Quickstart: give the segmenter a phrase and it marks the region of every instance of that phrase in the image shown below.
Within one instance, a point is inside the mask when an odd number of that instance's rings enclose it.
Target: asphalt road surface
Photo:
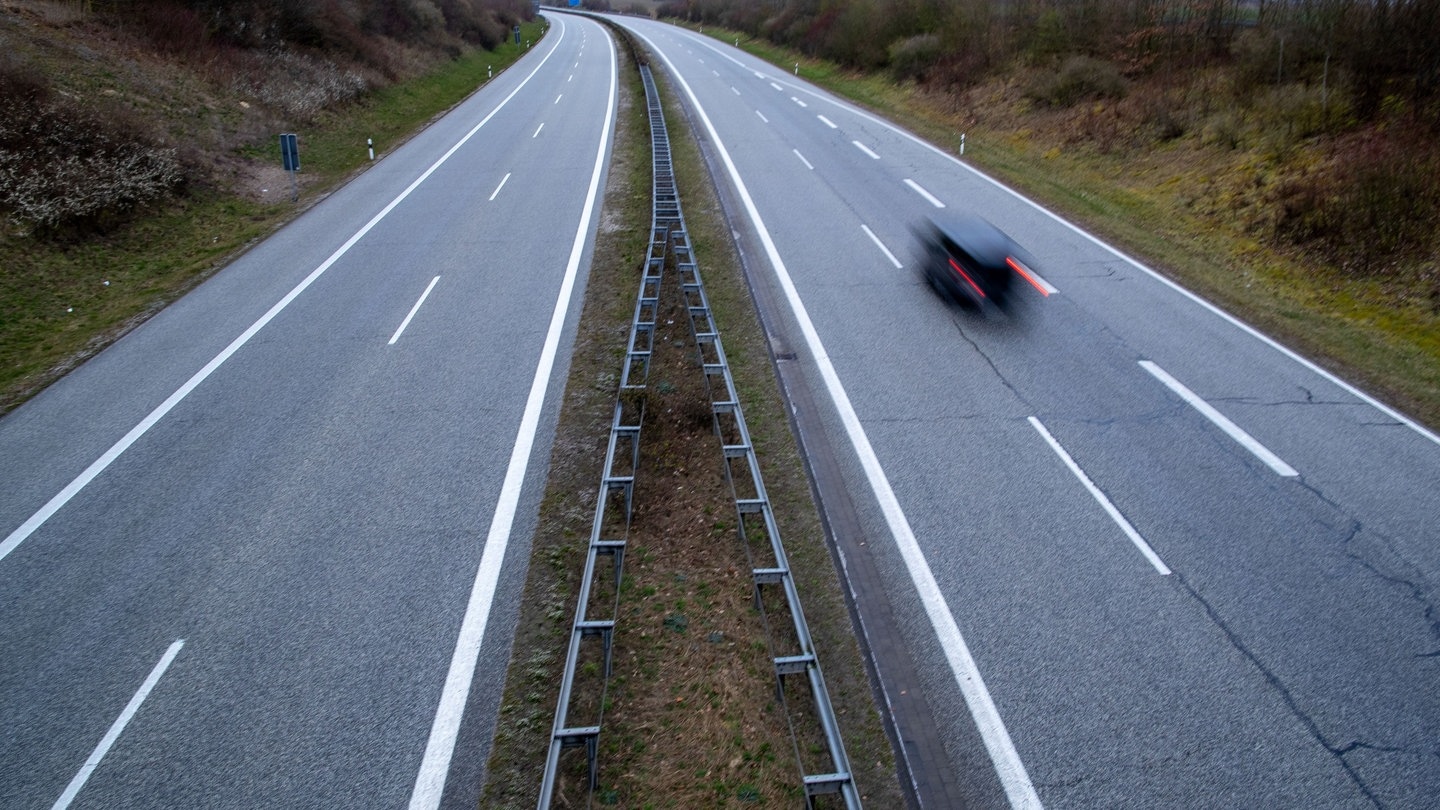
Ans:
[[[617,66],[610,34],[593,21],[564,16],[528,54],[462,105],[147,323],[0,422],[0,807],[315,807],[474,806],[493,728],[528,547],[585,279],[613,126]]]
[[[875,117],[714,39],[634,17],[615,18],[642,36],[688,106],[720,179],[835,532],[850,567],[877,579],[860,606],[877,659],[917,790],[927,806],[1104,807],[1426,807],[1440,795],[1440,628],[1435,589],[1440,563],[1440,439],[1073,226]],[[940,208],[981,213],[1030,251],[1035,279],[1010,311],[962,312],[938,299],[917,274],[912,227]]]

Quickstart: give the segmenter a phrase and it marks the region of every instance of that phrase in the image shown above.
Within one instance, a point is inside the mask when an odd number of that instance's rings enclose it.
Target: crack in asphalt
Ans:
[[[1202,608],[1211,621],[1226,637],[1231,646],[1245,658],[1258,671],[1273,690],[1278,693],[1294,717],[1298,719],[1314,740],[1333,756],[1350,779],[1373,806],[1380,808],[1384,806],[1359,774],[1345,758],[1346,754],[1358,748],[1379,749],[1359,742],[1351,742],[1340,748],[1327,741],[1314,719],[1300,707],[1298,701],[1281,679],[1269,668],[1260,659],[1228,624],[1211,603],[1179,572],[1174,572],[1175,580]]]
[[[1354,517],[1349,516],[1344,509],[1312,484],[1301,481],[1301,485],[1324,504],[1344,516],[1349,522],[1348,533],[1341,543],[1346,557],[1381,581],[1409,590],[1409,598],[1418,604],[1436,642],[1440,645],[1440,612],[1427,587],[1423,584],[1423,574],[1398,551],[1391,537],[1382,532],[1371,530]],[[1369,536],[1400,563],[1414,572],[1410,575],[1385,572],[1356,548],[1356,540],[1363,534]],[[1413,654],[1417,658],[1440,657],[1440,649],[1433,651]]]
[[[1436,605],[1423,585],[1403,576],[1386,573],[1373,564],[1352,547],[1352,542],[1364,530],[1357,521],[1353,532],[1344,540],[1345,553],[1347,557],[1374,576],[1384,582],[1409,590],[1409,598],[1420,606],[1424,618],[1437,642],[1440,643],[1440,618],[1437,614]],[[1440,649],[1433,651],[1413,654],[1417,658],[1440,657]],[[1394,553],[1388,540],[1383,534],[1372,534]]]
[[[1033,411],[1032,403],[1012,384],[1000,370],[991,357],[980,347],[979,343],[966,334],[962,324],[956,315],[952,315],[952,323],[955,327],[957,333],[966,343],[970,345],[974,352],[983,359],[990,368],[996,379],[1020,402],[1024,405],[1027,410]]]

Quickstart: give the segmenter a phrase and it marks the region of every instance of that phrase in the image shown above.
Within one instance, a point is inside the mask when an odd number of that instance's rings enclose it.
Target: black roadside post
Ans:
[[[293,132],[279,135],[283,168],[290,173],[292,184],[292,202],[298,202],[298,182],[295,176],[300,167],[297,136]]]

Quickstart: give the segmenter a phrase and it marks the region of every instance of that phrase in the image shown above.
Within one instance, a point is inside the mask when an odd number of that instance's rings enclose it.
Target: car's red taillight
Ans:
[[[954,258],[950,258],[949,263],[951,267],[976,293],[980,298],[986,298],[985,294],[972,278],[966,273]]]

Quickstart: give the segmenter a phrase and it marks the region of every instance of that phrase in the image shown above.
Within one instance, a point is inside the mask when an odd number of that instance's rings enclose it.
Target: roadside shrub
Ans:
[[[1440,231],[1440,193],[1433,181],[1440,167],[1433,153],[1402,138],[1373,133],[1341,142],[1333,159],[1325,167],[1280,185],[1275,194],[1273,235],[1286,242],[1321,252],[1348,269],[1369,275],[1383,274],[1396,260],[1422,255],[1435,249],[1436,234]]]
[[[942,44],[939,36],[935,34],[922,34],[897,41],[891,44],[888,49],[890,69],[898,81],[914,80],[924,82],[928,74],[936,65],[943,52]]]
[[[24,89],[23,79],[17,84],[8,73],[0,72],[0,205],[16,225],[49,234],[65,230],[96,230],[109,226],[139,206],[165,198],[179,188],[184,180],[184,170],[174,150],[148,142],[122,115],[83,112],[70,104],[49,100],[46,93]]]
[[[1084,56],[1075,56],[1066,60],[1058,71],[1041,73],[1033,79],[1026,91],[1026,96],[1040,103],[1055,107],[1067,107],[1083,100],[1123,98],[1128,85],[1116,66],[1108,62]]]
[[[1327,98],[1318,85],[1290,84],[1271,88],[1256,98],[1251,106],[1252,114],[1273,151],[1279,152],[1308,138],[1333,130],[1348,121],[1350,113],[1346,97],[1332,90]]]
[[[368,91],[369,85],[364,77],[352,71],[343,70],[333,63],[292,51],[275,51],[264,55],[260,60],[262,68],[250,78],[237,79],[237,89],[296,119],[307,120],[328,107],[358,98]]]

